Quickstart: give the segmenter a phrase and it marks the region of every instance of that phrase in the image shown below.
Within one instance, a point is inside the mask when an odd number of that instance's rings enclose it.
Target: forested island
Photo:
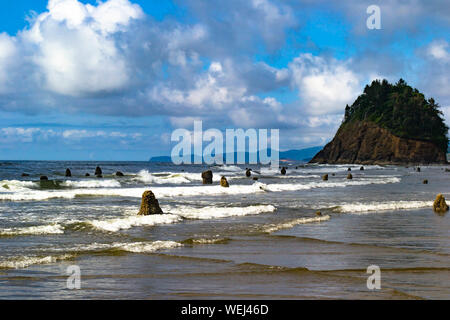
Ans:
[[[391,84],[386,80],[381,81],[377,80],[366,86],[363,93],[355,101],[351,106],[346,106],[344,119],[333,140],[310,161],[314,163],[351,163],[374,164],[423,163],[446,163],[446,156],[449,140],[447,134],[449,129],[444,122],[439,106],[433,98],[426,99],[422,93],[409,85],[401,78],[396,84]]]

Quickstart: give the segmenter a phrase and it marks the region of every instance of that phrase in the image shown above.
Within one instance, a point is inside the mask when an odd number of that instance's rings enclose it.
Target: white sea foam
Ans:
[[[171,208],[169,212],[180,216],[187,219],[213,219],[229,217],[237,216],[256,215],[262,213],[268,213],[276,211],[276,208],[272,205],[252,205],[254,206],[242,207],[219,207],[211,206],[202,208],[182,207],[175,208]]]
[[[346,165],[330,165],[325,164],[321,165],[310,165],[305,167],[301,167],[297,169],[293,169],[297,172],[308,173],[334,173],[343,172],[348,170],[349,167],[353,171],[360,171],[360,167],[362,166],[367,170],[371,170],[375,169],[377,170],[390,169],[387,167],[385,167],[377,165],[356,165],[352,164]]]
[[[5,201],[40,201],[47,200],[55,198],[74,198],[77,194],[72,191],[60,191],[56,192],[46,191],[35,191],[27,190],[22,192],[16,192],[0,193],[0,200]]]
[[[226,194],[231,195],[249,194],[260,193],[266,191],[274,192],[304,190],[315,188],[324,188],[342,187],[358,185],[380,184],[395,183],[400,182],[400,178],[396,177],[388,178],[365,178],[349,180],[342,179],[341,181],[321,181],[305,183],[289,184],[265,184],[257,182],[251,185],[243,185],[233,184],[228,188],[224,188],[219,185],[201,186],[151,187],[151,188],[157,198],[168,198],[180,196],[187,196],[185,197],[208,195],[222,195]],[[6,192],[0,193],[0,200],[17,201],[28,201],[35,200],[39,201],[57,198],[65,198],[70,199],[79,196],[104,196],[131,197],[140,198],[148,188],[91,188],[89,189],[51,190],[28,190],[17,192]]]
[[[125,229],[129,229],[133,227],[144,226],[152,226],[165,224],[169,224],[181,221],[182,219],[180,216],[171,214],[163,214],[161,215],[137,216],[138,215],[121,218],[102,220],[95,220],[88,222],[93,226],[98,229],[99,229],[111,232],[116,232]]]
[[[322,176],[318,175],[314,175],[312,174],[310,175],[279,175],[275,178],[286,179],[306,179],[319,178]]]
[[[18,201],[31,200],[36,200],[40,201],[57,198],[61,198],[72,199],[78,196],[104,196],[127,197],[140,198],[144,192],[150,188],[93,188],[91,189],[54,190],[32,190],[16,193],[0,193],[0,200]],[[213,186],[171,187],[150,187],[157,198],[167,198],[179,196],[187,196],[185,197],[204,195],[239,194],[247,194],[261,192],[265,192],[260,187],[261,184],[257,183],[251,185],[232,185],[228,188],[224,188],[218,185]]]
[[[364,213],[376,211],[401,210],[403,210],[432,207],[434,203],[431,201],[392,201],[388,202],[379,202],[361,203],[357,202],[348,204],[339,205],[335,210],[339,212],[346,213]]]
[[[15,257],[9,258],[0,262],[0,268],[7,269],[17,269],[26,268],[32,265],[41,264],[51,264],[60,261],[69,259],[73,257],[73,255],[67,254],[57,256],[46,256],[42,257],[36,256],[27,256]]]
[[[261,188],[266,191],[277,192],[284,191],[288,191],[307,190],[317,188],[331,188],[351,186],[361,185],[377,184],[381,184],[396,183],[400,182],[400,178],[394,177],[389,177],[391,178],[375,179],[347,180],[337,181],[323,181],[311,182],[303,184],[274,184],[262,185]]]
[[[68,180],[61,183],[61,186],[65,187],[76,188],[117,188],[121,187],[121,185],[119,181],[110,179],[106,180],[100,179],[96,180],[86,180],[76,181]]]
[[[302,224],[316,223],[321,222],[328,221],[330,218],[329,214],[324,216],[322,216],[310,218],[301,218],[297,219],[284,223],[271,225],[265,229],[264,228],[264,232],[271,233],[279,230],[291,228],[297,225]]]
[[[0,182],[0,193],[15,192],[26,190],[32,188],[37,188],[38,184],[34,182],[30,181],[9,180],[3,180],[1,181]]]
[[[260,175],[276,175],[280,174],[280,170],[279,170],[275,168],[267,167],[262,167],[259,172],[262,174]]]
[[[180,243],[172,241],[155,241],[150,243],[146,242],[141,242],[121,244],[114,244],[119,248],[125,251],[136,253],[150,253],[162,250],[177,248],[183,246]]]
[[[157,251],[171,249],[183,246],[181,243],[170,241],[155,241],[151,242],[115,243],[107,244],[95,243],[79,245],[68,248],[55,248],[49,249],[55,252],[65,251],[66,252],[73,252],[73,254],[38,256],[29,256],[11,257],[4,260],[0,260],[0,269],[19,269],[28,267],[32,265],[41,264],[50,264],[69,259],[81,253],[93,251],[112,249],[116,249],[134,253],[152,253]]]
[[[177,173],[167,172],[155,173],[151,173],[147,170],[141,170],[137,175],[135,179],[144,183],[151,184],[179,184],[190,183],[195,180],[201,180],[200,174],[188,173]]]
[[[33,235],[56,234],[63,234],[64,232],[63,228],[61,225],[57,224],[53,224],[49,225],[46,225],[26,227],[16,228],[8,228],[0,229],[0,236],[6,236],[27,235]]]
[[[115,232],[141,226],[152,226],[176,223],[181,221],[184,219],[213,219],[237,216],[256,215],[256,214],[273,212],[277,209],[271,205],[253,205],[255,206],[241,207],[219,207],[211,206],[202,208],[188,207],[177,207],[163,206],[162,209],[167,214],[143,216],[132,215],[120,218],[88,221],[88,223],[98,229],[111,232]]]
[[[205,238],[200,238],[196,239],[189,239],[188,242],[194,244],[214,244],[223,243],[227,241],[229,239],[223,238],[209,238],[211,239]]]
[[[201,173],[177,172],[163,172],[151,173],[147,170],[141,170],[134,179],[134,180],[142,182],[148,184],[188,184],[194,182],[201,182],[202,180]],[[229,179],[233,179],[237,178],[244,177],[242,169],[232,166],[230,167],[221,167],[219,168],[225,171],[221,172],[213,172],[213,182],[219,182],[222,176],[225,176]],[[242,172],[241,176],[236,175],[238,171]],[[232,168],[237,168],[238,170],[234,169]]]
[[[218,167],[222,170],[232,172],[244,172],[245,170],[237,166],[233,165],[226,165]]]
[[[128,242],[100,243],[80,244],[70,247],[53,248],[52,251],[58,252],[62,251],[71,253],[76,254],[82,254],[87,252],[108,250],[111,249],[116,249],[136,253],[149,253],[154,252],[159,250],[170,249],[183,246],[182,244],[177,242],[171,241],[150,241],[148,242]]]
[[[60,248],[55,251],[60,251],[62,250],[70,252],[75,252],[78,254],[86,252],[103,250],[114,249],[121,250],[134,253],[152,253],[161,250],[170,249],[179,247],[183,246],[182,244],[177,242],[171,241],[153,241],[149,242],[141,242],[123,243],[119,242],[109,243],[95,243],[79,245],[69,248]]]

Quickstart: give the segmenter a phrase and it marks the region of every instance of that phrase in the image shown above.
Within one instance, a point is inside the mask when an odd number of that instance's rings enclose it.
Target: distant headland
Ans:
[[[431,98],[426,100],[424,95],[410,86],[401,78],[395,85],[390,83],[386,80],[381,81],[377,80],[366,86],[363,94],[359,96],[351,106],[346,106],[344,119],[333,140],[314,156],[310,163],[317,163],[342,164],[346,163],[365,164],[396,164],[419,163],[423,164],[446,163],[446,156],[449,140],[447,134],[449,129],[445,124],[438,104]]]
[[[314,146],[316,147],[304,148],[306,149],[293,150],[281,151],[279,152],[280,160],[284,160],[299,161],[307,162],[311,160],[314,155],[324,147],[322,146]],[[169,156],[159,156],[150,158],[149,162],[172,162],[171,157]],[[246,152],[245,157],[247,164],[249,158],[249,154],[250,153]],[[227,155],[224,155],[224,163]],[[192,154],[192,163],[194,156]]]

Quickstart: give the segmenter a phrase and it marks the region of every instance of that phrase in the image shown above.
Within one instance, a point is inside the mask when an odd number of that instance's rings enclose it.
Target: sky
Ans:
[[[450,119],[450,7],[442,0],[359,0],[337,1],[311,0],[109,0],[101,1],[53,0],[19,0],[0,3],[0,160],[125,160],[146,161],[152,156],[169,155],[176,142],[171,142],[171,133],[178,128],[192,129],[194,120],[203,120],[203,129],[215,128],[221,130],[243,128],[280,129],[280,150],[297,149],[323,145],[330,141],[342,121],[345,105],[353,102],[367,84],[377,78],[396,82],[401,78],[438,102],[449,126]],[[370,15],[366,9],[371,5],[379,5],[382,29],[368,29],[366,22]]]

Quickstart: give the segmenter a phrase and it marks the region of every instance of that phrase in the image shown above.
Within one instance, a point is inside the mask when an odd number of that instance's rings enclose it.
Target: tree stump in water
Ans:
[[[229,186],[229,184],[226,178],[227,177],[222,176],[221,181],[220,179],[220,184],[223,188],[224,187],[228,188]]]
[[[433,208],[436,213],[444,213],[448,211],[449,209],[448,205],[447,205],[444,197],[442,194],[438,194],[433,204]]]
[[[138,215],[142,215],[144,216],[158,214],[163,214],[163,212],[159,205],[158,201],[155,197],[152,191],[145,191],[142,196],[142,200],[140,210],[138,214]]]
[[[201,176],[203,181],[203,184],[212,184],[213,182],[213,174],[211,170],[206,170],[208,171],[203,172]]]

